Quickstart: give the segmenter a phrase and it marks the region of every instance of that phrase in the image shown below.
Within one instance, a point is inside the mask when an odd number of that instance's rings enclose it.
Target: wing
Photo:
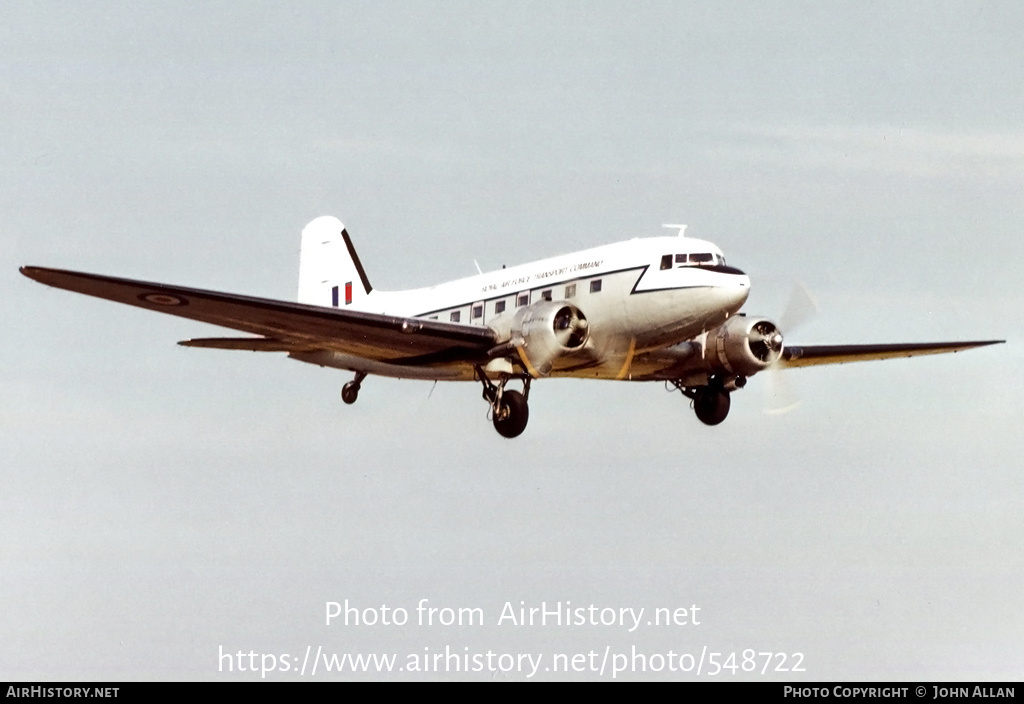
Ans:
[[[879,344],[804,346],[785,347],[780,364],[784,367],[798,367],[844,363],[954,352],[1005,342],[1003,339],[983,341],[925,343]]]
[[[345,310],[56,269],[26,266],[19,269],[23,274],[43,284],[130,305],[259,335],[254,338],[213,338],[184,341],[187,346],[264,351],[304,352],[330,350],[391,364],[412,365],[486,360],[488,350],[497,344],[494,332],[490,328]]]

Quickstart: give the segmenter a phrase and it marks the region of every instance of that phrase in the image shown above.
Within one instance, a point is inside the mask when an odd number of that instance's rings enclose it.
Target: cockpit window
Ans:
[[[667,254],[661,257],[660,266],[661,270],[671,269],[673,264],[673,257],[671,254]]]
[[[726,266],[725,257],[719,253],[701,252],[695,253],[674,254],[674,262],[675,266]],[[668,263],[669,255],[662,257],[661,264],[662,268],[669,268]]]

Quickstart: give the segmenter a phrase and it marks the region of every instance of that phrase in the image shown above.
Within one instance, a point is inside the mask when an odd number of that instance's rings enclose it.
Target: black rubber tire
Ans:
[[[347,404],[354,404],[358,397],[359,386],[352,382],[344,384],[341,394],[342,400]]]
[[[731,403],[730,394],[724,390],[713,387],[704,387],[698,394],[694,400],[694,411],[700,421],[709,426],[717,425],[724,421],[729,412]]]
[[[529,417],[528,403],[522,393],[512,390],[504,392],[502,398],[503,413],[495,413],[493,420],[494,426],[498,433],[506,438],[514,438],[520,435],[526,428]]]

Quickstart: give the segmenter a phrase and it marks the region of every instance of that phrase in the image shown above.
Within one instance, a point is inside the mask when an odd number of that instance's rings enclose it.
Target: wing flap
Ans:
[[[804,346],[785,347],[780,365],[784,367],[800,367],[886,359],[945,353],[953,353],[984,346],[1002,343],[1006,340],[924,343],[872,344]]]
[[[257,338],[206,338],[181,342],[186,346],[261,351],[295,351],[330,350],[380,361],[423,359],[428,364],[435,360],[484,360],[488,350],[496,344],[496,336],[490,328],[339,309],[71,271],[25,266],[20,269],[24,275],[46,285],[261,336]]]

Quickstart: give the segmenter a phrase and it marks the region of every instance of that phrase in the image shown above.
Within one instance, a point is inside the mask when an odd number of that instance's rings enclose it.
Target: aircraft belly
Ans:
[[[635,378],[647,377],[659,371],[662,365],[652,364],[634,356],[630,360],[630,354],[621,354],[590,365],[582,364],[552,371],[550,378],[571,378],[613,380],[631,380]]]

